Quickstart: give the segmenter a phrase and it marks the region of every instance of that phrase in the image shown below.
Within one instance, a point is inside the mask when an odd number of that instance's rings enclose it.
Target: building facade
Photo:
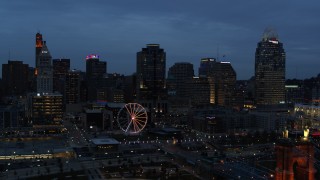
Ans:
[[[99,56],[100,55],[92,54],[87,56],[86,57],[86,75],[88,79],[95,79],[103,77],[106,73],[107,75],[107,62],[103,61],[100,61]]]
[[[230,62],[221,62],[217,61],[213,58],[202,58],[200,62],[199,75],[199,77],[204,77],[208,78],[210,89],[210,103],[213,104],[223,106],[232,106],[233,104],[233,100],[235,92],[236,80],[236,73],[233,68]]]
[[[185,82],[190,80],[194,77],[194,73],[193,64],[185,62],[179,62],[181,63],[176,63],[171,67],[169,68],[167,82],[167,86],[169,94],[174,94],[175,96],[179,96],[181,97],[186,95],[184,93],[183,95],[184,84]]]
[[[25,124],[24,120],[24,116],[25,112],[24,111],[24,107],[20,105],[11,105],[9,106],[0,106],[0,129],[4,129],[17,127],[21,127]]]
[[[255,100],[257,105],[279,104],[280,103],[285,102],[285,61],[286,57],[283,45],[279,40],[277,34],[272,30],[267,29],[264,33],[262,40],[258,44],[255,55],[255,96],[256,96]]]
[[[195,107],[198,106],[206,106],[210,104],[210,85],[207,77],[194,77],[193,78],[185,83],[185,90],[186,96],[190,99],[191,105]]]
[[[36,46],[35,53],[35,65],[36,69],[37,69],[40,63],[39,64],[40,59],[39,61],[39,56],[42,50],[43,45],[43,41],[42,34],[40,34],[39,31],[36,35],[36,41],[35,48]]]
[[[99,56],[100,55],[93,54],[86,56],[86,71],[87,91],[87,97],[89,101],[93,101],[97,100],[97,90],[99,86],[99,89],[101,85],[104,77],[107,73],[107,62],[104,61],[100,61]]]
[[[167,93],[165,77],[166,73],[166,54],[164,50],[160,48],[160,44],[148,44],[146,48],[142,48],[140,52],[137,53],[137,68],[136,72],[137,94],[137,99],[142,105],[150,110],[152,110],[156,113],[163,113],[167,112]]]
[[[71,70],[66,74],[65,87],[65,91],[64,95],[66,105],[67,104],[75,104],[80,103],[80,89],[81,81],[80,77],[81,71],[77,70]]]
[[[37,92],[40,93],[49,93],[53,92],[53,75],[52,62],[52,58],[50,53],[46,45],[46,43],[44,40],[43,45],[40,53],[38,56],[38,60],[37,79]]]
[[[9,60],[7,64],[2,64],[2,78],[3,78],[5,94],[8,95],[25,95],[28,89],[29,85],[29,78],[28,80],[29,74],[29,65],[27,64],[23,64],[23,62],[21,61],[13,61]]]
[[[70,69],[70,59],[53,59],[52,63],[53,65],[53,90],[54,92],[57,91],[61,93],[62,94],[64,94],[65,89],[64,88],[65,83],[67,74]]]
[[[45,125],[49,124],[60,124],[63,117],[63,96],[59,93],[32,93],[28,95],[27,102],[27,115],[34,125],[37,124]]]

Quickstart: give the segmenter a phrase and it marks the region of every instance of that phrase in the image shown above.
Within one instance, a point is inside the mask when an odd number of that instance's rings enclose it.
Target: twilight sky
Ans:
[[[167,69],[176,62],[191,62],[194,66],[196,74],[201,57],[217,57],[218,53],[221,61],[230,61],[237,74],[237,79],[248,79],[254,75],[254,56],[257,43],[261,38],[265,28],[271,27],[277,30],[280,40],[284,45],[287,57],[286,62],[287,78],[308,78],[320,74],[320,42],[320,2],[316,0],[303,1],[296,0],[180,0],[70,0],[0,0],[0,20],[1,24],[0,33],[0,54],[1,64],[6,63],[10,56],[10,60],[20,60],[34,67],[35,51],[35,35],[38,31],[42,33],[53,58],[71,58],[71,68],[85,70],[85,56],[92,53],[100,54],[101,60],[107,61],[109,73],[115,72],[129,75],[135,72],[136,53],[148,43],[158,43],[167,52]]]

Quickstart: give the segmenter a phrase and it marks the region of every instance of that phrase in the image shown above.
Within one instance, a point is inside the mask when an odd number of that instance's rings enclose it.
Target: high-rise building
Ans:
[[[86,57],[86,70],[87,90],[87,97],[89,101],[93,101],[97,100],[97,91],[98,87],[101,87],[102,81],[107,72],[107,62],[103,61],[100,61],[99,56],[99,55],[92,54],[87,56]]]
[[[27,100],[28,100],[27,107],[27,115],[33,122],[33,124],[60,124],[63,116],[63,104],[62,95],[58,93],[40,93],[32,94],[34,93],[30,94],[29,93]]]
[[[222,106],[232,106],[233,104],[233,100],[235,91],[236,83],[236,73],[233,68],[230,62],[216,62],[215,64],[210,71],[208,76],[209,80],[210,83],[214,82],[214,104],[216,104]]]
[[[212,71],[213,67],[216,62],[216,59],[214,58],[202,58],[200,62],[199,72],[198,70],[199,77],[204,77],[208,78],[210,89],[210,103],[212,104],[216,104],[215,89],[215,84],[212,77],[209,78],[209,72]]]
[[[53,92],[53,77],[52,62],[52,58],[50,53],[46,45],[46,43],[47,42],[43,41],[43,45],[40,53],[38,56],[38,60],[39,60],[38,64],[37,81],[37,92],[40,93],[49,93]]]
[[[64,88],[66,77],[67,74],[70,69],[70,59],[53,59],[52,64],[53,62],[53,90],[54,92],[57,91],[61,93],[62,94],[64,94],[65,89]]]
[[[36,45],[35,60],[35,67],[38,68],[39,64],[39,56],[42,50],[43,44],[42,34],[39,33],[39,31],[36,35]]]
[[[210,87],[209,82],[207,77],[194,77],[185,83],[186,94],[190,99],[192,107],[193,106],[205,106],[210,104]]]
[[[199,75],[199,77],[207,77],[209,82],[210,90],[210,103],[222,106],[232,106],[232,99],[235,91],[236,79],[236,73],[233,68],[230,62],[221,62],[217,61],[213,58],[202,58],[200,62]]]
[[[285,58],[286,60],[285,52],[283,48],[283,44],[279,41],[278,36],[274,30],[266,29],[263,35],[262,39],[258,44],[255,55],[255,96],[256,96],[255,100],[257,105],[268,105],[277,104],[285,102]]]
[[[66,74],[65,87],[65,103],[68,104],[75,104],[80,103],[80,82],[81,84],[80,73],[82,73],[78,70],[71,70]]]
[[[101,78],[105,75],[107,74],[107,62],[103,61],[100,61],[99,56],[100,55],[92,54],[87,56],[86,57],[86,75],[87,79],[93,80],[91,79],[97,79]]]
[[[8,64],[2,64],[2,77],[4,82],[5,90],[7,95],[25,95],[28,89],[28,83],[29,65],[27,64],[23,64],[23,62],[21,61],[10,61],[9,59]]]
[[[137,98],[138,102],[142,103],[143,106],[147,107],[157,113],[165,113],[167,110],[167,102],[166,104],[167,96],[167,92],[165,79],[166,71],[166,54],[163,49],[161,49],[159,44],[148,44],[146,48],[142,48],[141,52],[137,52],[137,66],[136,75],[137,81],[136,79],[137,87]]]
[[[213,65],[214,63],[215,65],[216,59],[214,58],[202,58],[200,62],[199,72],[198,70],[199,77],[207,77],[208,74],[210,70]]]
[[[185,94],[183,94],[184,90],[183,92],[185,82],[188,81],[194,77],[194,73],[193,64],[185,62],[178,62],[180,63],[175,63],[171,68],[170,66],[168,73],[167,84],[168,92],[171,93],[172,93],[177,96],[185,96]]]

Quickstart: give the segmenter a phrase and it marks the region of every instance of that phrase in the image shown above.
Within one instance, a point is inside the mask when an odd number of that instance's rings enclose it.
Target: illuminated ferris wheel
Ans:
[[[118,116],[117,119],[120,129],[126,133],[127,134],[135,134],[141,132],[145,127],[147,123],[147,113],[144,107],[137,103],[128,103],[118,112]]]

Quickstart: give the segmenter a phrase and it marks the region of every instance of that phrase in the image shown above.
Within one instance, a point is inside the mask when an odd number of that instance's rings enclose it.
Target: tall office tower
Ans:
[[[52,62],[52,58],[44,40],[43,42],[43,46],[40,53],[38,57],[39,59],[38,65],[37,82],[37,92],[40,93],[51,93],[53,90],[53,77]]]
[[[65,81],[66,77],[67,74],[70,69],[70,59],[53,59],[52,64],[53,62],[53,90],[54,92],[57,91],[61,93],[62,94],[64,94]]]
[[[71,70],[66,74],[65,93],[65,103],[68,104],[75,104],[80,103],[80,81],[81,83],[80,75],[81,71],[77,70]]]
[[[99,56],[99,55],[92,54],[87,56],[86,57],[86,77],[90,79],[102,78],[103,76],[107,74],[107,62],[103,61],[100,61]]]
[[[2,64],[2,76],[4,83],[6,93],[4,94],[9,95],[25,95],[28,90],[28,83],[29,65],[27,64],[23,64],[23,62],[21,61],[10,61],[9,59],[8,64]]]
[[[274,30],[266,29],[263,35],[262,39],[258,44],[255,55],[255,85],[256,105],[266,105],[277,104],[281,103],[285,101],[285,52],[283,48],[283,44],[278,40],[278,35]]]
[[[169,94],[170,92],[172,93],[176,96],[183,97],[181,96],[185,96],[185,94],[183,94],[184,90],[184,84],[187,80],[188,81],[194,77],[194,73],[193,64],[185,62],[178,62],[180,63],[176,63],[171,67],[169,68],[167,82],[167,87]]]
[[[215,65],[216,59],[214,58],[202,58],[200,62],[199,72],[198,70],[199,77],[207,77],[208,73],[210,69],[213,65],[214,63]]]
[[[146,48],[142,48],[143,51],[137,52],[137,72],[136,70],[137,78],[136,82],[137,84],[137,100],[150,110],[154,110],[155,113],[167,113],[167,93],[165,80],[166,62],[166,54],[163,49],[160,48],[159,44],[148,44]]]
[[[100,61],[99,56],[94,54],[92,54],[87,56],[86,57],[86,76],[88,91],[88,99],[89,101],[93,101],[97,100],[97,88],[101,86],[103,78],[107,73],[107,62],[103,61]]]
[[[39,31],[36,35],[36,46],[35,61],[35,67],[38,68],[39,64],[39,56],[42,50],[43,44],[42,34],[39,33]]]
[[[235,93],[236,83],[236,73],[233,68],[230,62],[216,62],[214,66],[212,68],[209,73],[209,81],[213,81],[214,83],[215,100],[215,104],[222,106],[233,106],[234,101],[235,97],[234,98]]]
[[[236,73],[232,67],[230,62],[221,62],[217,61],[213,58],[202,58],[200,62],[199,75],[199,77],[207,77],[209,82],[210,90],[210,103],[222,106],[232,106],[232,100],[235,88],[236,82]]]
[[[196,107],[197,106],[205,106],[210,104],[210,85],[207,77],[193,77],[192,79],[188,80],[185,84],[186,95],[189,97],[191,102],[192,106]]]
[[[35,124],[39,124],[43,125],[50,124],[60,124],[63,116],[63,104],[62,95],[59,93],[31,93],[27,95],[27,100],[26,113],[28,118],[32,119],[32,123]]]
[[[201,77],[207,77],[209,82],[210,90],[210,103],[212,104],[216,104],[215,91],[215,87],[214,83],[213,78],[209,78],[208,76],[209,72],[212,68],[215,63],[216,63],[216,59],[214,58],[202,58],[200,62],[200,66],[198,72],[198,76]]]

